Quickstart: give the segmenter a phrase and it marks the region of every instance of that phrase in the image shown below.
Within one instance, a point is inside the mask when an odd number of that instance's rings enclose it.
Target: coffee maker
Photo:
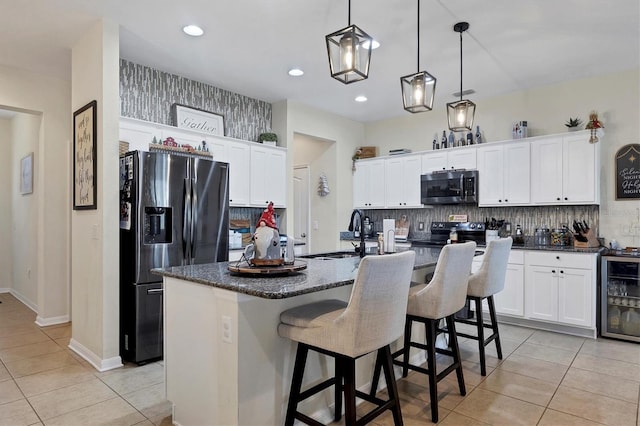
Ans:
[[[363,221],[363,230],[365,237],[373,237],[374,235],[374,222],[370,220],[371,219],[367,216],[366,215]]]

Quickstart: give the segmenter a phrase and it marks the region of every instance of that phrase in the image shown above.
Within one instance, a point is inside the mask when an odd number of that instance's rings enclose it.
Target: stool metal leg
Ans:
[[[397,426],[403,426],[403,421],[401,411],[399,395],[395,378],[393,371],[393,361],[389,345],[388,345],[378,351],[378,358],[380,358],[383,368],[389,396],[389,399],[395,401],[395,405],[391,408],[394,419],[394,424]]]
[[[495,336],[495,340],[497,355],[500,360],[503,358],[502,353],[501,344],[499,334],[498,325],[496,316],[494,300],[492,295],[487,298],[490,314],[492,325],[493,333]]]
[[[457,378],[461,395],[464,396],[466,395],[466,389],[464,381],[462,363],[460,355],[456,332],[455,325],[455,320],[453,316],[448,316],[446,320],[448,330],[449,338],[450,345],[454,362],[457,366],[456,371]]]
[[[354,425],[356,422],[356,400],[355,377],[355,359],[347,357],[337,357],[336,361],[343,363],[342,369],[344,377],[344,387],[345,409],[345,425]]]
[[[474,297],[475,304],[477,315],[477,326],[478,340],[479,354],[481,370],[481,375],[486,377],[486,369],[485,348],[484,325],[482,306],[482,299]]]
[[[342,403],[344,376],[344,365],[338,357],[334,358],[335,364],[335,406],[334,421],[339,421],[342,416]]]
[[[307,355],[309,350],[308,346],[300,343],[298,343],[297,351],[294,366],[292,382],[285,420],[285,426],[293,426],[297,410],[297,406],[301,389],[303,376]]]
[[[403,361],[402,370],[402,377],[405,378],[408,376],[408,371],[410,351],[411,338],[412,326],[412,318],[407,317],[405,322],[404,343]]]
[[[435,344],[436,332],[436,320],[428,319],[425,323],[427,347],[427,365],[429,384],[432,419],[434,423],[438,423],[438,401],[437,382],[438,382],[436,370],[436,348]]]

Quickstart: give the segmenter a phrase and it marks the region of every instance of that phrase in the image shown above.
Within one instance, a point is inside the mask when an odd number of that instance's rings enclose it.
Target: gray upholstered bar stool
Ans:
[[[461,361],[453,316],[466,304],[467,286],[476,246],[475,241],[462,244],[453,244],[445,246],[440,253],[432,280],[427,284],[411,285],[408,299],[403,348],[393,354],[394,359],[402,355],[402,361],[394,361],[395,364],[402,366],[402,376],[407,377],[409,368],[428,375],[432,419],[433,423],[438,423],[438,402],[437,383],[452,372],[456,371],[461,396],[466,394]],[[436,348],[436,338],[439,331],[438,324],[442,318],[446,320],[450,349]],[[426,350],[427,368],[409,363],[410,347]],[[425,325],[426,337],[426,344],[411,341],[412,323],[415,321]],[[436,372],[436,353],[444,354],[453,358],[453,362],[440,373]],[[376,365],[371,392],[376,393],[379,375],[379,365]]]
[[[477,330],[477,335],[472,335],[465,333],[458,333],[458,335],[478,341],[480,363],[482,376],[486,376],[486,363],[485,348],[491,341],[495,341],[498,358],[503,359],[493,296],[503,290],[510,251],[512,246],[512,237],[492,241],[488,243],[480,269],[470,277],[468,286],[467,299],[475,302],[476,320],[455,318],[457,322],[475,325]],[[486,324],[483,319],[482,300],[487,298],[491,324]],[[484,327],[491,329],[492,333],[485,338]]]
[[[335,421],[341,420],[342,412],[342,392],[345,400],[345,421],[347,425],[359,425],[367,423],[387,410],[391,410],[396,425],[403,425],[389,345],[402,335],[406,312],[406,304],[415,258],[413,250],[400,253],[381,256],[367,256],[361,260],[348,303],[337,300],[326,300],[301,306],[282,312],[278,329],[279,335],[298,342],[291,388],[285,421],[285,425],[293,425],[295,418],[313,426],[321,423],[299,412],[296,405],[303,400],[335,384]],[[389,388],[389,400],[385,401],[357,390],[355,386],[355,359],[377,350],[377,362],[382,365]],[[301,392],[302,382],[307,354],[310,349],[335,358],[335,376]],[[356,397],[377,404],[376,408],[356,422]]]

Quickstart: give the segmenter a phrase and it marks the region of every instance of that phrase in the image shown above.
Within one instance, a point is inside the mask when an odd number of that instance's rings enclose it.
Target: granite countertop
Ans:
[[[303,259],[307,264],[307,269],[290,275],[256,275],[252,276],[231,274],[228,268],[229,263],[234,264],[237,262],[222,262],[198,265],[162,268],[153,269],[152,272],[159,275],[185,280],[267,299],[282,299],[352,284],[355,278],[360,259],[359,257],[324,260],[318,259]],[[410,249],[416,252],[415,269],[427,268],[436,264],[441,248],[417,247]]]

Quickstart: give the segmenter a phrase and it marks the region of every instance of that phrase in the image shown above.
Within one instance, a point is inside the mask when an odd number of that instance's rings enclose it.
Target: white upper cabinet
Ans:
[[[355,208],[385,208],[385,160],[379,159],[374,160],[360,160],[356,162],[356,169],[353,176],[353,199]]]
[[[387,208],[398,208],[421,207],[420,198],[420,177],[422,168],[421,155],[398,156],[387,158],[385,162],[385,204]]]
[[[250,204],[257,207],[266,207],[271,200],[275,207],[286,207],[286,151],[258,144],[251,144],[251,165]]]
[[[149,144],[153,142],[154,136],[158,143],[163,135],[159,127],[149,125],[150,123],[133,119],[124,119],[120,119],[119,136],[120,141],[129,143],[129,151],[149,151]]]
[[[477,149],[478,160],[479,184],[479,206],[529,205],[530,201],[530,145],[529,142],[498,144],[488,144]]]
[[[155,137],[157,143],[164,141],[167,137],[172,137],[178,145],[189,145],[194,148],[201,147],[205,141],[212,160],[229,163],[229,200],[230,206],[247,207],[265,207],[269,201],[273,201],[275,207],[286,208],[287,182],[287,149],[280,147],[273,147],[251,142],[220,136],[215,136],[170,126],[133,119],[121,117],[119,140],[129,142],[129,150],[149,151],[149,146]]]
[[[531,189],[532,203],[537,204],[599,204],[599,144],[590,144],[588,132],[580,132],[579,134],[564,136],[557,136],[531,141]]]
[[[477,165],[476,153],[477,149],[476,146],[463,147],[430,151],[426,152],[422,154],[422,173],[446,170],[465,169],[476,169]]]

